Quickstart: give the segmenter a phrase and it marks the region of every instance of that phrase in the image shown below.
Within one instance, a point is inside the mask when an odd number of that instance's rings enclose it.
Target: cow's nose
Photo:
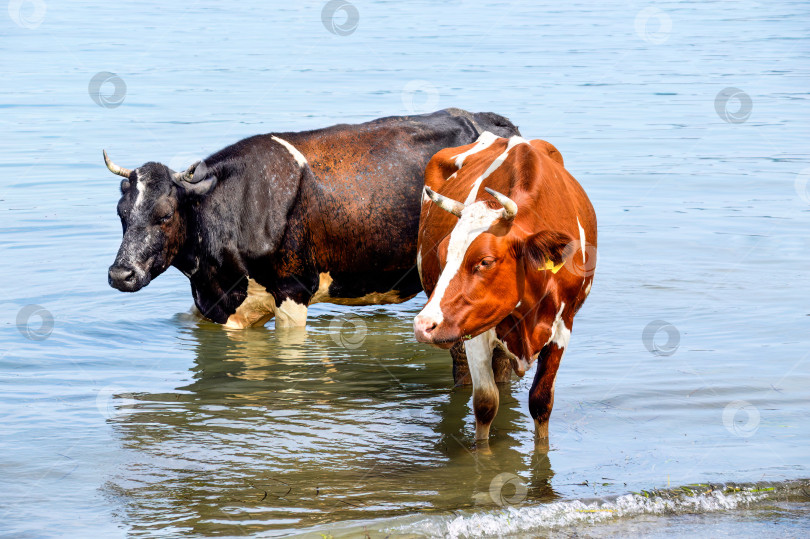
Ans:
[[[428,343],[432,342],[432,336],[431,334],[438,324],[433,318],[423,315],[417,315],[414,320],[414,332],[416,341]]]
[[[118,288],[122,285],[126,286],[130,286],[134,284],[136,279],[135,269],[114,265],[109,268],[108,277],[109,284],[114,287]]]

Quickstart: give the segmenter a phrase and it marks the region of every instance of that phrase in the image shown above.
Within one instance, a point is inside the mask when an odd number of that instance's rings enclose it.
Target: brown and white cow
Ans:
[[[541,140],[528,141],[518,136],[503,139],[485,131],[474,144],[442,150],[431,159],[425,172],[426,184],[419,229],[417,266],[429,301],[414,320],[416,340],[448,349],[463,341],[472,381],[477,440],[488,439],[490,425],[498,409],[499,394],[493,369],[493,352],[509,358],[513,370],[522,377],[536,359],[538,365],[528,400],[538,438],[548,438],[548,421],[553,406],[555,377],[570,336],[574,316],[590,292],[596,258],[597,227],[594,209],[582,187],[564,168],[562,156],[552,144]]]

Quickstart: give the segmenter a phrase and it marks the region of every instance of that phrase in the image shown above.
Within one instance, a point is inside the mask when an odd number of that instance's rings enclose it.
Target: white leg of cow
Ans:
[[[283,301],[279,306],[275,308],[275,312],[276,328],[286,328],[305,327],[307,318],[307,306],[303,304],[299,304],[288,298]]]
[[[476,420],[476,440],[488,440],[490,426],[497,412],[499,403],[499,392],[494,377],[492,359],[495,335],[495,331],[492,329],[464,343],[473,387],[473,407]]]

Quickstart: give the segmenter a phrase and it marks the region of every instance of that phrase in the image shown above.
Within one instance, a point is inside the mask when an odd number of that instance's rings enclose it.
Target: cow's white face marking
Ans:
[[[501,217],[502,209],[489,209],[484,201],[474,202],[482,182],[507,160],[509,151],[516,145],[529,142],[518,136],[514,136],[509,139],[507,147],[490,165],[486,170],[474,183],[464,203],[465,207],[460,218],[450,235],[446,262],[431,299],[419,314],[423,316],[428,316],[439,325],[443,320],[443,314],[441,310],[440,303],[450,283],[460,268],[468,248],[477,237],[488,229]],[[494,142],[498,137],[489,132],[485,132],[478,138],[481,145],[480,151]],[[477,146],[456,157],[456,166],[460,167],[466,154],[471,155]]]
[[[586,262],[586,253],[585,249],[586,245],[586,241],[584,229],[580,223],[578,216],[577,217],[577,223],[579,231],[580,241],[581,253],[582,251],[583,264],[587,263]]]
[[[478,138],[474,146],[468,150],[454,157],[457,170],[461,168],[465,159],[469,156],[484,150],[494,143],[499,137],[488,131],[484,131]]]
[[[146,178],[138,175],[137,180],[135,185],[137,194],[136,199],[134,204],[134,208],[137,209],[142,203],[145,195],[146,187],[145,182]]]
[[[562,314],[565,307],[564,301],[561,305],[559,310],[551,327],[551,334],[549,339],[545,344],[554,343],[561,349],[565,349],[567,346],[570,339],[571,332],[570,328],[566,328],[564,320],[562,318]]]
[[[465,204],[471,204],[476,198],[480,187],[484,180],[499,168],[504,163],[508,156],[510,150],[516,145],[525,143],[528,144],[528,141],[518,136],[509,137],[507,147],[490,165],[480,177],[476,179],[464,203]]]
[[[591,291],[592,283],[593,281],[591,280],[585,289],[585,296],[589,295],[590,291]]]
[[[484,201],[466,206],[450,235],[445,266],[440,275],[438,282],[431,298],[419,315],[428,316],[439,325],[443,320],[443,314],[440,307],[440,303],[446,290],[460,268],[467,250],[473,241],[481,234],[490,228],[501,217],[501,210],[488,208]]]
[[[277,142],[283,145],[292,155],[300,167],[304,167],[307,163],[306,159],[292,144],[287,141],[276,136],[270,137]]]

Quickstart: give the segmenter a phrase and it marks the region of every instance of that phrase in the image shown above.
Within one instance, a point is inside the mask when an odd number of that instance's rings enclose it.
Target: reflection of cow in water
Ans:
[[[111,286],[123,291],[138,291],[172,265],[189,277],[196,307],[208,319],[234,328],[262,325],[275,316],[277,326],[300,326],[306,323],[307,305],[318,302],[358,305],[403,302],[422,290],[415,267],[418,224],[424,167],[432,155],[444,148],[473,142],[484,130],[508,137],[519,132],[507,119],[492,113],[469,113],[456,108],[425,115],[384,118],[358,125],[339,125],[314,131],[261,135],[247,138],[178,173],[152,161],[131,171],[117,166],[104,156],[109,170],[124,177],[118,209],[125,234],[108,278]]]
[[[463,342],[472,382],[477,439],[486,439],[499,402],[496,375],[503,376],[501,357],[511,360],[512,369],[522,377],[536,359],[538,364],[529,397],[529,406],[539,439],[548,437],[548,421],[553,406],[555,377],[570,336],[573,319],[591,290],[596,251],[596,215],[581,185],[564,169],[562,155],[549,143],[539,140],[528,141],[517,136],[506,139],[485,132],[475,144],[443,150],[431,159],[426,171],[425,201],[421,213],[418,250],[419,270],[429,300],[414,322],[415,336],[420,341],[448,348]]]
[[[450,511],[473,504],[492,509],[508,503],[553,501],[558,496],[551,488],[553,453],[537,452],[527,458],[520,403],[506,396],[495,423],[500,433],[496,452],[469,451],[467,422],[469,394],[463,391],[448,392],[444,376],[425,376],[425,372],[442,372],[447,353],[428,349],[413,340],[399,316],[369,314],[363,317],[370,331],[362,347],[350,349],[335,346],[326,316],[310,320],[308,331],[212,331],[211,325],[189,320],[185,314],[175,317],[181,337],[172,343],[171,357],[189,362],[190,372],[165,374],[181,388],[167,390],[165,381],[150,389],[142,386],[126,399],[128,408],[109,423],[124,451],[102,489],[121,504],[121,513],[135,529],[153,529],[170,515],[173,528],[220,535],[243,533],[246,526],[255,534],[288,535],[325,522],[324,515],[347,520],[394,517],[406,511]],[[496,478],[507,472],[509,483],[498,491]],[[414,367],[413,358],[423,356],[428,370]],[[392,332],[399,344],[392,349]]]

